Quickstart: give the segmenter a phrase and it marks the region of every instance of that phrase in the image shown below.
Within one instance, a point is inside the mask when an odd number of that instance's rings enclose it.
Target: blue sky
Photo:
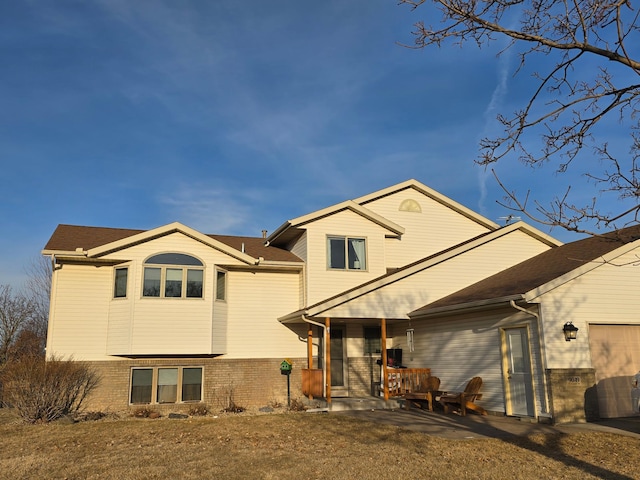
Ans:
[[[413,11],[390,0],[368,0],[304,2],[290,0],[258,1],[100,1],[24,0],[0,5],[0,123],[1,187],[0,283],[21,284],[28,261],[37,256],[58,223],[148,229],[177,220],[206,233],[260,236],[261,229],[273,230],[288,219],[413,178],[496,221],[507,212],[495,203],[503,195],[491,176],[473,164],[479,139],[495,129],[496,112],[510,113],[528,95],[527,78],[511,78],[514,60],[509,54],[496,59],[498,47],[479,50],[473,46],[423,50],[403,48],[398,43],[412,44],[412,25],[425,17],[426,9]],[[559,181],[548,172],[532,171],[506,162],[497,168],[510,187],[547,195]],[[553,234],[564,241],[576,238],[556,230]]]

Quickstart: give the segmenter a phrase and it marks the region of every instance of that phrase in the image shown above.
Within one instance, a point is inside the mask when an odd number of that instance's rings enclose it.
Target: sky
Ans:
[[[487,48],[445,46],[424,50],[403,47],[413,43],[412,26],[426,16],[426,9],[412,10],[391,0],[262,1],[25,0],[0,4],[0,180],[2,229],[0,235],[0,284],[20,285],[25,279],[25,268],[41,251],[58,223],[148,230],[177,220],[204,233],[259,236],[264,228],[270,232],[287,220],[413,178],[497,222],[509,212],[495,202],[504,196],[491,174],[474,164],[480,139],[496,129],[495,114],[513,111],[532,89],[526,78],[512,76],[516,61],[509,53],[496,57],[500,44]],[[542,196],[556,188],[556,177],[507,162],[497,167],[502,178],[512,189],[533,189]],[[550,233],[565,242],[577,238],[556,230]]]

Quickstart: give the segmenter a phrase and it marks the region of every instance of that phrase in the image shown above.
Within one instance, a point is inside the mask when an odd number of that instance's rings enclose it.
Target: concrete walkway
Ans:
[[[595,422],[576,424],[566,424],[554,426],[540,423],[534,423],[516,418],[492,415],[484,416],[469,414],[464,417],[454,414],[445,415],[441,412],[432,412],[416,409],[406,410],[398,409],[396,410],[366,410],[331,412],[330,415],[346,415],[374,422],[391,425],[440,437],[450,439],[508,438],[515,436],[522,436],[537,433],[549,434],[558,433],[574,433],[587,430],[608,432],[640,438],[640,416],[628,418],[612,419]]]

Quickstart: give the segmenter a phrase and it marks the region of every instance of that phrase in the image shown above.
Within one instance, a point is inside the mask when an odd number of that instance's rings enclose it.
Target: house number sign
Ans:
[[[571,376],[573,377],[568,377],[568,383],[571,384],[581,384],[581,377],[579,376]]]

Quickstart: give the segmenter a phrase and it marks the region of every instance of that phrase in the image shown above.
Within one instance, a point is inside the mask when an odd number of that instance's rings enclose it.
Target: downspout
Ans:
[[[544,413],[549,414],[549,396],[546,372],[546,359],[545,344],[543,336],[541,321],[539,313],[531,311],[517,305],[514,300],[510,300],[510,305],[515,309],[536,318],[537,328],[539,340],[539,346],[542,365],[542,378],[544,394]]]
[[[329,328],[325,325],[321,323],[315,321],[308,318],[302,313],[301,317],[304,322],[313,325],[320,327],[324,330],[323,337],[323,343],[326,347],[327,338],[329,335]],[[323,358],[322,372],[323,370],[323,395],[325,399],[326,397],[326,356],[323,352],[322,358]]]

